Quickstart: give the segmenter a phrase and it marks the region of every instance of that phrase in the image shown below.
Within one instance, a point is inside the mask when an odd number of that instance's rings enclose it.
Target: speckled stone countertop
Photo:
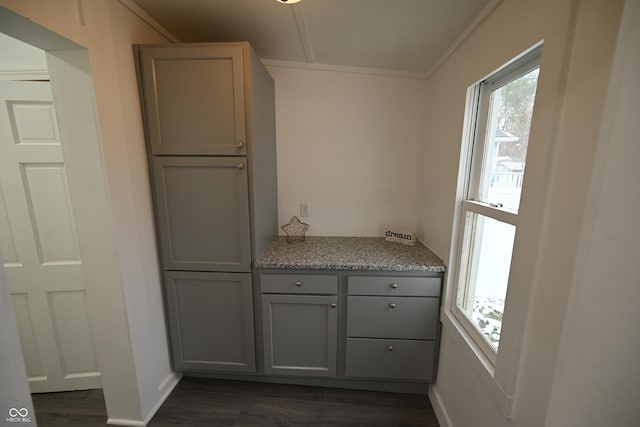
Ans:
[[[418,242],[415,246],[411,246],[390,242],[381,237],[328,237],[308,236],[304,242],[296,242],[288,244],[285,236],[279,236],[255,262],[255,268],[280,269],[343,270],[399,271],[410,272],[445,272],[445,266],[442,260],[426,247]]]

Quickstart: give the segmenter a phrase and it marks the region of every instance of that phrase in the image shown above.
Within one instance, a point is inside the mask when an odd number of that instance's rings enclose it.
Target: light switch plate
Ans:
[[[300,203],[300,216],[303,217],[309,217],[309,207],[308,203]]]

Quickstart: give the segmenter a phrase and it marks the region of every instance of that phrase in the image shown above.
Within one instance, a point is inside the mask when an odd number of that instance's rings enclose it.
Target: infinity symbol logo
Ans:
[[[16,408],[11,408],[9,411],[9,416],[12,417],[18,417],[18,416],[22,417],[26,417],[28,414],[28,410],[25,408],[18,409]]]

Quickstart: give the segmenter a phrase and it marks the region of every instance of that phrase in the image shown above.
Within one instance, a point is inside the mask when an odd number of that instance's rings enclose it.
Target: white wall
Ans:
[[[51,41],[57,38],[46,30],[62,36],[87,49],[54,53],[63,60],[53,60],[53,67],[79,67],[83,83],[87,77],[92,92],[84,111],[78,112],[78,120],[87,121],[83,115],[97,113],[99,145],[94,148],[78,146],[78,150],[89,153],[99,164],[91,163],[92,173],[103,173],[101,184],[107,188],[106,198],[93,201],[80,181],[76,186],[84,196],[80,203],[103,207],[93,228],[85,228],[85,238],[109,233],[102,246],[88,250],[90,261],[83,260],[89,270],[88,301],[99,361],[108,413],[111,423],[145,423],[178,380],[171,370],[162,304],[159,268],[156,254],[141,120],[132,49],[133,43],[168,43],[173,37],[150,26],[151,20],[126,0],[92,2],[31,0],[27,1],[0,0],[1,5],[29,19],[22,22],[9,12],[2,12],[13,25],[2,30],[20,32],[22,40],[37,40],[43,49],[51,49]],[[70,82],[61,78],[60,85],[71,91]],[[101,277],[94,273],[109,266]],[[90,60],[85,67],[82,63],[82,55]],[[101,194],[102,188],[95,188],[95,194]],[[37,29],[34,22],[47,30]],[[77,170],[82,170],[82,164],[76,164]]]
[[[426,80],[402,75],[387,75],[373,74],[375,70],[330,70],[299,66],[279,66],[269,61],[267,67],[275,81],[278,178],[278,205],[280,225],[287,223],[293,215],[300,215],[299,203],[309,203],[310,217],[301,219],[311,225],[307,235],[352,236],[381,236],[386,225],[396,225],[413,231],[416,227],[420,145],[425,133],[424,118],[426,113],[425,98]]]
[[[450,321],[444,325],[437,383],[431,393],[436,404],[452,426],[544,426],[560,343],[562,327],[582,228],[582,220],[593,163],[622,2],[599,0],[571,1],[502,0],[497,6],[431,76],[428,86],[427,132],[422,155],[421,203],[418,223],[419,237],[450,265],[452,260],[451,245],[465,105],[466,90],[506,62],[543,39],[541,71],[533,120],[518,232],[515,245],[511,279],[515,284],[507,299],[520,307],[503,329],[503,336],[510,334],[514,340],[502,342],[495,375],[506,394],[500,402],[500,391],[487,380],[487,373]],[[511,421],[503,417],[502,410],[511,411]]]
[[[550,427],[619,426],[630,426],[638,423],[637,406],[640,399],[640,343],[638,339],[640,288],[640,273],[637,265],[640,258],[640,169],[636,166],[640,155],[638,113],[640,109],[640,44],[640,2],[627,1],[613,69],[609,93],[589,197],[572,287],[567,317],[546,425]]]
[[[118,94],[121,98],[121,120],[124,139],[120,149],[127,153],[124,157],[121,151],[113,154],[126,161],[118,170],[127,172],[126,181],[120,182],[121,187],[130,187],[127,202],[120,206],[121,223],[128,225],[121,228],[121,259],[126,260],[127,275],[132,286],[125,287],[125,297],[139,384],[142,390],[142,413],[149,414],[158,401],[158,395],[168,392],[175,383],[169,358],[166,353],[157,354],[158,349],[166,350],[167,346],[167,332],[165,328],[162,290],[155,236],[151,195],[139,97],[131,43],[168,43],[167,39],[149,26],[145,25],[120,2],[112,1],[110,7],[116,69],[119,85]],[[125,178],[121,172],[117,179]]]

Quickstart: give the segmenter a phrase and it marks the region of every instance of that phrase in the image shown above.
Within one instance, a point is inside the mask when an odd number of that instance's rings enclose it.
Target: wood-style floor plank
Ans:
[[[83,391],[33,394],[32,398],[38,426],[43,427],[90,427],[105,426],[107,417],[103,393],[101,389]]]
[[[258,426],[406,426],[439,427],[438,422],[426,396],[276,384],[206,379],[184,377],[149,423],[149,427]],[[35,409],[39,427],[81,427],[106,426],[106,411],[101,390],[91,390],[78,392],[41,394],[33,395]]]

